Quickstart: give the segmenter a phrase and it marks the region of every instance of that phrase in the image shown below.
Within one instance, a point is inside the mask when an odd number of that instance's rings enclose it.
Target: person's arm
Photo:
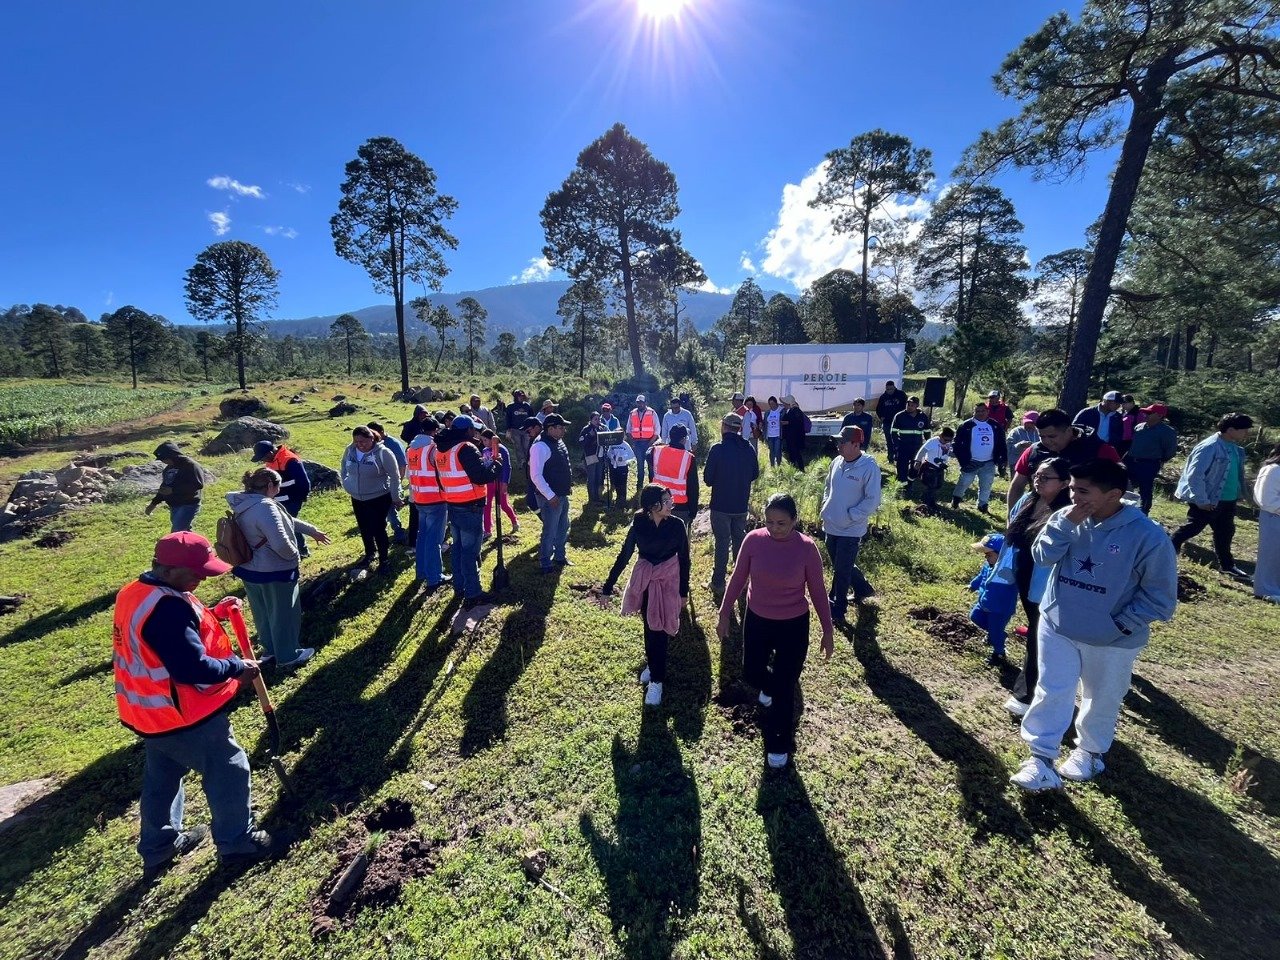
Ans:
[[[1172,459],[1177,454],[1177,434],[1171,427],[1170,429],[1160,431],[1160,457],[1162,464]]]
[[[296,538],[290,535],[286,529],[280,514],[284,512],[284,505],[267,502],[253,509],[256,533],[263,539],[274,554],[284,561],[289,562],[295,566],[301,561]],[[253,544],[253,537],[246,537],[256,551],[258,545]]]
[[[194,611],[186,601],[167,594],[158,601],[142,628],[142,637],[156,654],[175,682],[187,684],[211,684],[240,676],[246,665],[239,657],[233,655],[224,659],[210,657],[200,639],[199,622]]]
[[[752,558],[757,539],[749,536],[744,540],[738,555],[734,560],[735,566],[725,591],[720,608],[720,622],[727,625],[728,616],[734,605],[745,589],[749,578]]]
[[[822,627],[822,648],[824,655],[829,658],[833,651],[833,635],[834,631],[829,599],[825,585],[822,560],[816,545],[810,541],[805,566],[807,590]]]
[[[759,478],[759,461],[753,450],[750,459],[750,464],[748,471],[751,477],[751,482],[753,483]]]
[[[683,523],[679,523],[680,529],[679,533],[680,539],[677,556],[680,575],[680,595],[682,599],[688,599],[690,592],[690,581],[691,567],[690,548],[687,529]]]
[[[1138,559],[1135,568],[1138,575],[1138,585],[1128,604],[1112,616],[1115,623],[1130,632],[1157,621],[1167,621],[1173,618],[1177,602],[1177,555],[1170,539],[1162,535],[1152,537],[1151,549]]]
[[[692,463],[686,477],[686,494],[688,498],[688,504],[687,508],[693,516],[698,512],[700,496],[700,489],[696,467],[696,463]]]
[[[342,455],[340,467],[340,480],[345,482],[350,472],[350,467],[352,447],[348,446],[344,451]]]
[[[629,528],[618,555],[602,587],[603,594],[611,594],[620,576],[630,562],[636,547],[637,526],[641,518],[635,518]]]
[[[1048,566],[1065,557],[1076,535],[1079,524],[1084,518],[1078,511],[1078,507],[1060,509],[1051,517],[1033,544],[1031,551],[1035,563]]]
[[[475,484],[487,485],[495,482],[501,475],[501,463],[495,461],[486,466],[483,461],[480,453],[471,442],[464,441],[460,447],[458,459],[471,482]]]
[[[686,411],[687,415],[687,425],[689,430],[688,447],[691,451],[696,450],[697,446],[698,436],[695,420],[691,411]]]
[[[716,444],[709,451],[703,470],[702,478],[705,485],[714,487],[716,483],[716,474],[721,447],[721,444]]]
[[[669,442],[669,436],[670,428],[673,422],[672,414],[668,412],[661,417],[661,425],[659,433],[659,438],[665,443]]]
[[[402,502],[401,493],[401,472],[395,456],[384,446],[380,452],[375,452],[375,456],[382,467],[384,472],[386,489],[392,499],[393,504],[398,505]]]
[[[1208,509],[1211,504],[1205,484],[1205,480],[1208,463],[1212,457],[1211,450],[1212,446],[1197,444],[1189,456],[1184,468],[1191,504],[1202,509]]]
[[[550,450],[547,444],[538,441],[531,446],[529,457],[530,479],[538,493],[549,502],[557,501],[556,495],[544,478],[544,469],[550,455]]]
[[[880,473],[877,469],[865,478],[863,489],[863,496],[853,505],[849,508],[848,513],[850,520],[856,523],[868,522],[879,508],[881,501],[882,486]]]

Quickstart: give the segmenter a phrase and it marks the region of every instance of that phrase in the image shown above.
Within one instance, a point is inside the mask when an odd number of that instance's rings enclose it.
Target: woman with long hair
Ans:
[[[1026,649],[1023,667],[1015,681],[1005,708],[1014,716],[1023,716],[1032,700],[1037,679],[1039,604],[1048,582],[1050,567],[1036,565],[1032,559],[1031,547],[1051,516],[1058,510],[1071,505],[1069,486],[1069,462],[1064,458],[1051,458],[1041,463],[1032,478],[1032,490],[1017,500],[1010,511],[1005,540],[1013,553],[1015,581],[1027,620]]]
[[[352,430],[352,442],[344,452],[341,465],[341,484],[351,498],[353,510],[364,548],[363,561],[351,572],[354,580],[364,580],[376,552],[380,573],[387,570],[389,543],[387,532],[388,511],[401,505],[400,472],[396,458],[380,441],[377,434],[367,426],[358,426]]]
[[[671,492],[659,484],[649,483],[641,490],[640,503],[617,558],[602,588],[606,596],[611,594],[618,579],[638,548],[640,555],[626,587],[622,607],[622,615],[639,614],[643,622],[644,642],[647,665],[639,677],[646,686],[645,706],[658,706],[661,702],[666,673],[669,640],[679,632],[680,611],[689,594],[690,558],[687,530],[682,520],[672,515],[674,504]]]
[[[1259,510],[1259,542],[1257,560],[1254,576],[1254,590],[1255,596],[1274,603],[1280,603],[1280,443],[1272,448],[1254,483],[1254,498]]]
[[[306,521],[293,517],[275,499],[280,490],[281,475],[273,469],[264,467],[243,474],[243,491],[228,493],[226,498],[241,532],[252,551],[251,558],[231,571],[244,583],[260,644],[281,668],[289,669],[306,663],[315,653],[314,648],[298,646],[301,624],[298,533],[309,536],[321,544],[330,543],[328,536]]]
[[[758,702],[766,709],[763,727],[768,766],[775,768],[785,767],[795,747],[794,701],[795,693],[808,651],[811,606],[816,610],[822,626],[821,650],[828,659],[834,650],[834,633],[821,556],[814,541],[797,530],[798,515],[795,500],[789,493],[774,493],[765,506],[765,527],[746,534],[722,601],[716,632],[722,640],[728,637],[732,611],[739,596],[746,590],[746,610],[743,626],[743,679],[759,690]]]

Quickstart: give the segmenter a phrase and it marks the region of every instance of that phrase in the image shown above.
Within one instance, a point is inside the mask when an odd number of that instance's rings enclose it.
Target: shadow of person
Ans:
[[[680,633],[670,642],[667,678],[664,688],[664,704],[668,705],[673,717],[675,734],[683,741],[689,743],[700,739],[704,730],[705,714],[711,695],[711,662],[707,635],[692,606],[686,604],[682,611]]]
[[[1033,843],[1028,824],[1004,794],[1008,772],[998,758],[944,710],[921,683],[894,667],[882,654],[877,637],[879,612],[873,607],[859,607],[853,638],[854,655],[863,666],[868,687],[894,714],[900,722],[924,742],[934,754],[954,767],[962,801],[962,812],[980,843],[992,834],[999,834],[1021,843]]]
[[[618,808],[612,831],[599,828],[591,814],[582,814],[579,825],[607,886],[609,916],[624,957],[642,960],[671,957],[679,919],[697,910],[701,843],[701,811],[697,785],[691,772],[683,763],[677,741],[662,710],[645,709],[635,749],[629,752],[618,734],[613,737],[612,766]]]
[[[1125,698],[1125,706],[1144,720],[1149,729],[1166,742],[1178,748],[1197,761],[1210,767],[1220,776],[1226,776],[1228,766],[1237,750],[1237,744],[1208,725],[1174,698],[1141,675],[1135,673],[1132,677],[1132,693]],[[1249,792],[1268,816],[1280,817],[1280,764],[1269,757],[1249,751],[1242,758],[1253,774],[1255,785]]]
[[[30,618],[14,623],[8,632],[0,636],[0,648],[27,641],[38,639],[63,628],[73,626],[114,606],[116,591],[110,591],[70,607],[59,606]],[[12,618],[16,618],[18,614],[8,614]]]
[[[791,940],[791,951],[773,942],[775,935],[747,908],[748,892],[743,884],[739,891],[739,913],[749,934],[765,956],[808,958],[863,958],[883,960],[887,952],[874,927],[862,896],[850,875],[842,854],[835,848],[813,806],[803,782],[793,766],[780,771],[765,770],[759,784],[756,807],[763,821],[773,875]]]

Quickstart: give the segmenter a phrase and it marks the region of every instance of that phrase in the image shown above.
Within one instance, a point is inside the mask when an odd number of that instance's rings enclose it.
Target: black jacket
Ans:
[[[606,591],[611,591],[629,562],[635,550],[639,550],[641,558],[655,565],[664,562],[677,555],[680,575],[680,593],[682,597],[688,596],[690,576],[690,553],[686,527],[683,521],[676,517],[670,517],[657,526],[645,511],[638,511],[634,517],[618,556],[604,585]]]
[[[891,425],[894,417],[899,412],[905,409],[907,404],[907,396],[905,392],[896,388],[892,393],[884,393],[878,398],[875,408],[876,416],[884,423]]]
[[[192,505],[201,502],[204,479],[201,469],[191,458],[187,456],[172,442],[163,442],[154,452],[156,459],[162,460],[167,464],[161,479],[161,485],[153,500],[154,504],[164,502],[172,506]]]
[[[756,452],[746,440],[737,433],[723,434],[721,441],[710,448],[703,472],[703,482],[712,488],[710,503],[710,510],[728,513],[747,513],[751,487],[759,473],[759,463]]]
[[[972,417],[965,420],[958,429],[953,445],[953,452],[961,471],[967,470],[971,463],[970,447],[975,421]],[[994,445],[992,461],[998,468],[1005,468],[1007,464],[1007,444],[1005,432],[998,422],[989,420],[985,422],[994,430]]]

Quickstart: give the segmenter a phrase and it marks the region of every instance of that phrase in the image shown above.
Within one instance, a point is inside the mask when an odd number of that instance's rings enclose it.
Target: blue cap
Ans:
[[[997,553],[1001,552],[1005,544],[1005,538],[1003,534],[997,533],[990,533],[977,542],[971,545],[974,550],[990,550]]]
[[[452,421],[451,425],[454,430],[471,429],[479,429],[480,425],[476,420],[466,415],[458,415]]]

